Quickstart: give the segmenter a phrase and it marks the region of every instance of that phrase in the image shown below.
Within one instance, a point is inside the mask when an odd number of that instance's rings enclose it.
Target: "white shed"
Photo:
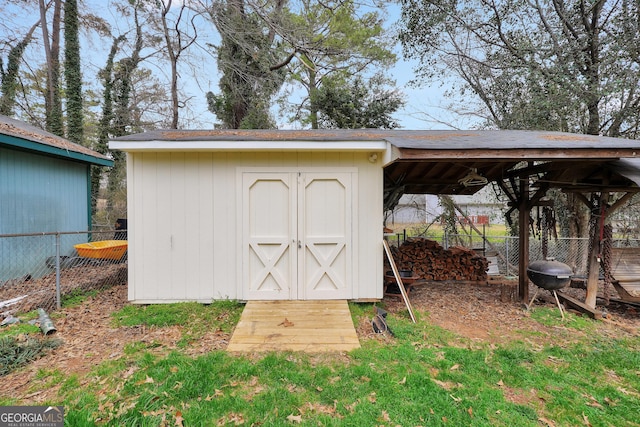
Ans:
[[[338,132],[314,133],[291,131],[157,131],[114,139],[109,148],[127,152],[129,268],[129,300],[139,303],[190,301],[209,302],[216,299],[269,300],[349,299],[365,300],[382,298],[383,262],[383,153],[387,152],[387,144],[383,139],[347,137]]]

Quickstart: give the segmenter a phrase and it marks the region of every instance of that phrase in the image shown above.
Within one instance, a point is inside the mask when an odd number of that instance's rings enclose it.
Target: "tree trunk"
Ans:
[[[171,38],[166,17],[172,5],[172,0],[167,0],[163,3],[161,3],[162,13],[162,23],[164,36],[165,40],[166,50],[169,57],[171,69],[171,84],[170,86],[172,106],[171,110],[172,114],[171,125],[171,129],[177,129],[178,125],[179,114],[178,107],[179,109],[177,83],[178,78],[177,71],[177,66],[178,56],[181,49],[179,36],[177,42],[177,53],[175,52]],[[182,5],[182,10],[186,6]]]
[[[83,145],[84,141],[84,127],[82,93],[82,80],[78,26],[78,15],[77,0],[66,0],[64,12],[65,56],[65,72],[67,103],[67,120],[68,138],[74,142]]]
[[[317,75],[314,69],[309,68],[308,75],[309,73],[309,91],[310,97],[309,118],[311,125],[312,129],[319,129],[318,118],[318,109],[316,105],[315,98],[317,90],[317,84],[316,79]]]
[[[47,77],[45,99],[46,130],[60,136],[64,137],[61,102],[59,90],[59,84],[60,66],[59,62],[60,40],[61,0],[54,0],[54,10],[51,35],[49,34],[46,16],[47,9],[44,0],[40,0],[40,19],[43,36],[43,43],[47,65]]]

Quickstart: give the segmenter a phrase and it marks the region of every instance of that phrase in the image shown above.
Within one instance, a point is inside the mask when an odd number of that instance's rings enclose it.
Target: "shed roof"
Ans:
[[[6,146],[25,151],[48,155],[75,161],[103,166],[113,166],[113,161],[107,157],[95,151],[81,145],[72,142],[24,122],[13,119],[6,116],[0,115],[0,146]]]

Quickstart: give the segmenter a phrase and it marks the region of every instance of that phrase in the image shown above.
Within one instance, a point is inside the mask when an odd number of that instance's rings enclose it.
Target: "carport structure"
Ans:
[[[510,209],[518,211],[519,224],[528,224],[532,207],[548,204],[544,197],[549,189],[555,188],[573,193],[591,209],[592,215],[598,215],[600,225],[604,224],[606,216],[625,203],[632,195],[640,190],[640,141],[588,135],[538,131],[403,131],[383,134],[390,147],[384,169],[384,209],[393,208],[402,194],[468,195],[477,192],[487,183],[496,182],[508,197]],[[529,258],[529,228],[519,226],[519,278],[518,295],[521,300],[528,300],[528,279],[526,274]],[[599,268],[590,268],[587,284],[586,306],[595,307]],[[589,254],[589,265],[597,265],[597,246]]]

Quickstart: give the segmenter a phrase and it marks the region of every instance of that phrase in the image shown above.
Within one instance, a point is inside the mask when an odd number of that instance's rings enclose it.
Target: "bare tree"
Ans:
[[[406,56],[419,60],[418,75],[424,81],[433,81],[455,73],[461,85],[448,93],[466,104],[469,96],[478,96],[485,109],[477,113],[486,118],[488,126],[502,128],[543,129],[634,138],[638,135],[640,96],[640,3],[633,0],[553,0],[546,2],[535,0],[524,1],[506,0],[465,0],[457,2],[442,0],[403,0],[401,38]]]
[[[171,81],[170,85],[171,99],[171,107],[172,117],[170,127],[177,130],[179,121],[179,110],[181,107],[178,88],[178,62],[183,52],[190,48],[196,41],[198,36],[197,27],[194,21],[197,15],[192,15],[189,20],[189,26],[192,32],[189,34],[182,27],[182,23],[186,18],[185,13],[190,10],[185,2],[181,2],[173,20],[170,20],[170,14],[173,4],[172,0],[167,0],[156,3],[160,9],[160,25],[164,38],[165,50],[169,58],[171,70]]]

